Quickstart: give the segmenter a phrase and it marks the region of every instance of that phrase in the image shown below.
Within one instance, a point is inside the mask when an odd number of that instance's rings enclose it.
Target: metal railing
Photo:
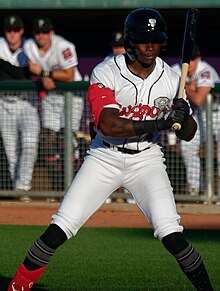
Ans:
[[[89,133],[89,109],[86,98],[86,93],[90,82],[83,81],[70,83],[56,82],[56,89],[53,91],[61,93],[65,96],[65,117],[64,140],[65,145],[62,153],[63,157],[59,164],[57,161],[53,160],[49,166],[41,155],[45,154],[43,146],[39,152],[36,164],[33,179],[37,181],[34,188],[26,193],[32,197],[47,197],[60,198],[64,195],[65,190],[70,184],[74,175],[75,175],[79,168],[83,159],[90,142]],[[185,176],[182,165],[181,156],[171,162],[175,172],[179,173],[177,179],[181,180],[174,191],[175,199],[177,201],[200,202],[210,204],[220,200],[220,196],[216,194],[214,179],[216,167],[214,169],[215,157],[213,146],[214,142],[213,137],[213,124],[212,120],[213,94],[220,94],[220,84],[219,82],[208,96],[205,106],[206,116],[206,132],[205,155],[205,186],[202,195],[194,197],[190,195],[185,187]],[[84,110],[80,129],[75,133],[79,142],[79,151],[82,152],[79,159],[72,158],[75,154],[72,142],[72,108],[74,100],[74,95],[84,99]],[[0,93],[4,95],[9,93],[13,95],[14,92],[25,92],[30,95],[31,93],[36,95],[34,99],[38,98],[37,92],[38,87],[34,82],[28,81],[9,82],[0,82]],[[15,197],[21,195],[10,187],[0,186],[0,197]],[[120,189],[111,195],[114,198],[124,198],[131,197],[129,193],[123,191],[123,189]],[[61,167],[59,174],[63,183],[61,187],[56,188],[57,173],[59,167]],[[45,179],[46,175],[48,182],[44,182],[48,185],[41,189],[43,183],[41,179]],[[2,171],[8,172],[6,165],[3,165],[0,159]],[[165,153],[165,157],[172,160],[172,151],[169,157],[169,153]],[[177,144],[174,152],[179,154],[179,149]],[[76,168],[76,163],[80,164]],[[44,160],[43,164],[40,160]],[[36,173],[40,174],[38,177]],[[55,172],[56,176],[53,176]]]

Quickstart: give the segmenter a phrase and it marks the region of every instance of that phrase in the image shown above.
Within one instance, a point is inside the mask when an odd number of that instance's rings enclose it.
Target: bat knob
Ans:
[[[175,131],[179,131],[181,128],[181,124],[177,123],[174,123],[172,127]]]

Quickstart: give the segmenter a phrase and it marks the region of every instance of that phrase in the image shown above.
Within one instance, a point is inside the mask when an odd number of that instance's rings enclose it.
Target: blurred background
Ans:
[[[167,25],[168,44],[166,49],[161,56],[169,65],[173,65],[180,60],[186,13],[189,8],[198,8],[200,13],[200,19],[197,40],[203,60],[208,61],[220,75],[220,57],[218,39],[220,28],[220,0],[184,0],[156,0],[152,1],[136,0],[26,0],[0,0],[0,20],[1,36],[3,36],[3,20],[5,16],[15,14],[21,16],[24,22],[25,30],[25,36],[28,38],[32,37],[32,22],[34,18],[43,17],[49,17],[53,22],[55,33],[75,44],[79,62],[78,68],[85,82],[67,87],[59,88],[66,97],[67,104],[66,108],[71,108],[71,102],[75,102],[77,112],[82,111],[82,115],[78,129],[74,134],[78,142],[78,149],[71,149],[71,140],[67,141],[68,129],[64,133],[62,142],[59,151],[51,155],[51,141],[45,140],[44,131],[40,135],[38,155],[33,175],[32,189],[27,193],[29,197],[45,197],[50,202],[61,198],[72,177],[76,174],[82,163],[90,142],[89,129],[90,113],[86,98],[89,77],[94,67],[106,57],[111,51],[111,42],[112,34],[116,31],[123,30],[123,24],[127,15],[136,8],[145,7],[157,9],[163,16]],[[207,203],[220,202],[219,187],[219,174],[216,142],[213,138],[212,123],[206,130],[209,144],[203,144],[200,150],[201,168],[201,174],[204,184],[200,195],[193,197],[189,194],[186,178],[186,172],[179,147],[178,140],[174,142],[169,141],[166,133],[163,134],[161,140],[167,160],[168,170],[176,200]],[[3,145],[0,139],[0,197],[13,199],[22,195],[15,192],[12,186],[8,170],[8,165]],[[215,94],[210,95],[209,102],[204,110],[209,114],[217,108],[220,104],[218,96],[220,92],[220,87],[216,88]],[[34,86],[28,86],[24,84],[23,88],[31,97],[34,104],[39,103]],[[129,197],[129,193],[122,189],[112,195],[114,201],[119,200],[124,202]],[[0,87],[0,92],[4,95],[6,91],[12,93],[20,88],[18,84],[14,87],[10,84],[4,86],[2,81]],[[220,124],[220,116],[215,120],[216,124]],[[212,120],[212,115],[208,115],[207,121]],[[215,99],[215,109],[213,105],[213,95]],[[68,153],[64,148],[65,143],[65,148],[70,149]],[[71,127],[68,132],[71,134]],[[75,101],[71,101],[72,96]],[[67,118],[71,119],[71,114]],[[72,94],[68,95],[71,90]]]
[[[171,65],[176,62],[180,54],[183,35],[186,12],[188,8],[198,8],[200,12],[200,23],[198,33],[198,41],[203,57],[208,58],[209,62],[215,66],[218,72],[220,71],[219,48],[217,44],[220,27],[219,17],[220,9],[220,0],[196,0],[192,1],[174,0],[160,0],[155,1],[131,0],[66,0],[52,1],[44,0],[2,1],[0,3],[0,16],[1,22],[6,14],[15,13],[19,14],[24,20],[27,38],[32,35],[31,28],[33,18],[38,17],[50,17],[54,25],[55,32],[72,42],[76,45],[77,52],[79,60],[79,68],[83,75],[90,74],[93,67],[106,56],[110,50],[110,39],[113,32],[117,30],[122,30],[124,21],[128,13],[135,8],[146,7],[158,9],[164,17],[166,21],[168,33],[168,45],[166,50],[164,56]]]

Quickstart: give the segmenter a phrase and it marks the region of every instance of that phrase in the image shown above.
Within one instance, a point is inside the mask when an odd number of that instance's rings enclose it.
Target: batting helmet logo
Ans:
[[[156,25],[156,19],[150,18],[149,21],[148,26],[149,26],[151,27],[147,29],[147,31],[154,30],[154,29]]]

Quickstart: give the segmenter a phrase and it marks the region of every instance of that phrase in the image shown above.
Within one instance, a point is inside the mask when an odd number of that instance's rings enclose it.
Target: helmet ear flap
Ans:
[[[162,52],[166,51],[167,43],[166,39],[162,44],[161,46],[161,50]]]
[[[129,40],[127,36],[125,36],[124,39],[124,46],[127,54],[131,62],[134,62],[137,58],[138,54],[137,56],[137,52],[133,46],[131,45]]]

